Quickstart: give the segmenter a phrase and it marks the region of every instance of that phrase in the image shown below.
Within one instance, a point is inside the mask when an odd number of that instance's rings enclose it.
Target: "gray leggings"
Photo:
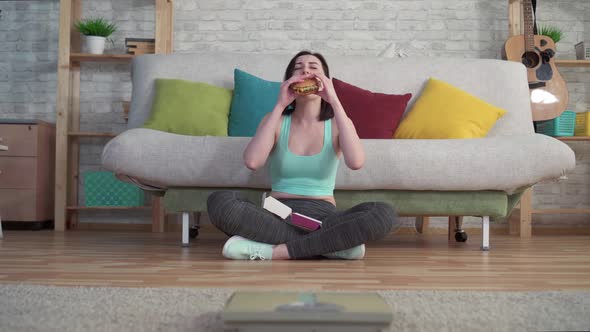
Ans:
[[[248,200],[241,198],[238,192],[230,191],[218,191],[211,194],[208,198],[207,205],[209,218],[212,224],[229,236],[238,235],[254,241],[272,244],[286,244],[290,257],[295,259],[310,257],[347,249],[360,245],[368,241],[383,238],[394,228],[398,227],[400,222],[394,210],[390,205],[380,202],[371,202],[359,204],[345,211],[338,212],[335,206],[329,202],[315,199],[280,199],[281,202],[292,208],[293,212],[297,212],[322,221],[322,228],[310,233],[289,224],[277,216]]]

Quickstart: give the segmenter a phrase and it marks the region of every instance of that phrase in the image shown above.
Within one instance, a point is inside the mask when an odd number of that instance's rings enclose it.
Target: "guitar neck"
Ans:
[[[534,30],[533,9],[531,0],[523,0],[524,23],[524,27],[525,51],[534,51]]]

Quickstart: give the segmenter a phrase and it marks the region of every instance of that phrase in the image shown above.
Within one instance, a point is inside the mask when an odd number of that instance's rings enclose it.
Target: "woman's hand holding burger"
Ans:
[[[323,74],[321,73],[313,74],[319,82],[319,88],[316,94],[320,96],[324,100],[328,103],[332,105],[336,102],[340,102],[335,91],[332,80]]]

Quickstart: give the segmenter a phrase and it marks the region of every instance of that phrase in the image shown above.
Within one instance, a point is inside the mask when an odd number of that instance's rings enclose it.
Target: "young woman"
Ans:
[[[222,252],[225,257],[232,259],[295,259],[319,256],[346,259],[360,259],[364,257],[366,241],[379,239],[387,235],[399,221],[392,207],[382,202],[363,203],[345,211],[337,211],[333,193],[339,160],[343,156],[346,166],[355,170],[364,166],[365,152],[353,124],[346,114],[333,87],[326,61],[321,54],[302,51],[295,55],[287,66],[277,103],[273,110],[263,118],[254,136],[244,151],[244,160],[247,167],[253,170],[263,167],[269,158],[272,188],[270,195],[290,207],[293,211],[322,221],[321,228],[310,233],[291,225],[255,203],[240,198],[238,193],[230,191],[219,191],[211,194],[207,201],[209,218],[216,227],[232,237],[225,244]],[[290,89],[291,85],[310,78],[317,80],[320,89],[315,93],[306,95],[297,95]]]

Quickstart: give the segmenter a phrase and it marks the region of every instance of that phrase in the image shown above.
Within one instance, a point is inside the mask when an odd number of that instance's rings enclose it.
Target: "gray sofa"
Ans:
[[[381,200],[394,204],[400,215],[429,216],[481,216],[483,230],[482,249],[489,249],[489,218],[507,216],[525,189],[540,181],[559,178],[575,167],[575,155],[568,146],[553,138],[534,133],[532,123],[525,67],[518,63],[491,59],[387,58],[344,56],[327,56],[332,76],[372,91],[399,94],[411,92],[413,96],[406,111],[410,109],[429,77],[441,79],[508,111],[492,129],[486,138],[442,140],[361,140],[368,154],[363,169],[352,171],[341,162],[338,172],[335,194],[340,210],[364,201]],[[244,166],[241,153],[250,139],[242,137],[211,137],[185,136],[141,128],[150,113],[156,78],[177,78],[208,83],[229,88],[233,88],[233,69],[238,68],[264,79],[279,81],[291,55],[211,53],[147,55],[134,58],[132,72],[133,89],[128,129],[110,141],[104,148],[102,161],[105,168],[145,189],[163,192],[166,211],[183,213],[183,243],[188,244],[188,212],[206,211],[206,197],[212,191],[222,189],[240,190],[254,201],[258,201],[261,193],[270,187],[268,166],[254,173]]]

